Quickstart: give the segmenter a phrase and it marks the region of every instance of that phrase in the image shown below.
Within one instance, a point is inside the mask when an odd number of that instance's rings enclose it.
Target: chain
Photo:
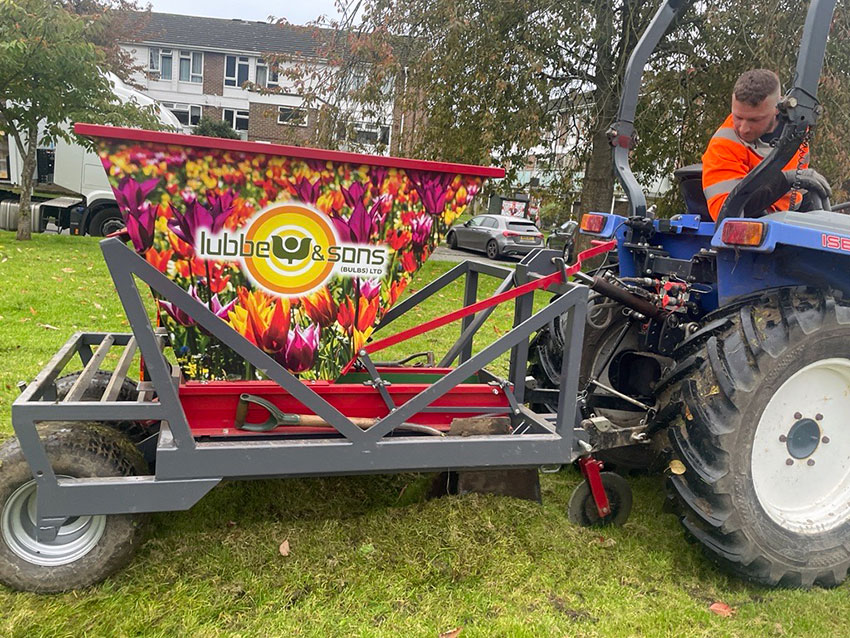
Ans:
[[[801,185],[801,176],[804,164],[809,153],[809,144],[813,132],[812,127],[808,127],[804,135],[799,148],[800,153],[795,172],[795,177],[790,192],[790,200],[789,209],[792,211],[797,211],[802,202]]]

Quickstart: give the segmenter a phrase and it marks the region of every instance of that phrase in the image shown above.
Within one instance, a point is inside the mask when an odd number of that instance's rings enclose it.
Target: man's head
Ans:
[[[733,126],[738,136],[743,140],[751,143],[756,141],[761,136],[774,130],[777,124],[777,106],[780,96],[780,84],[778,76],[772,71],[765,69],[753,69],[742,74],[735,83],[732,99],[732,108]]]

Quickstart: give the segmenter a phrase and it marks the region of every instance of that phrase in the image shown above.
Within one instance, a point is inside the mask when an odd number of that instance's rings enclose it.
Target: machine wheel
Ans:
[[[130,421],[104,422],[104,424],[116,430],[128,438],[132,443],[137,444],[159,431],[158,422]],[[98,370],[93,377],[81,400],[86,401],[96,401],[100,399],[110,379],[112,371]],[[57,394],[57,399],[61,401],[67,394],[79,376],[81,372],[74,372],[56,379],[55,383]],[[132,381],[125,378],[118,396],[118,401],[134,401],[137,395],[136,384]]]
[[[14,589],[43,593],[59,592],[91,585],[104,579],[125,565],[131,558],[140,540],[143,517],[136,515],[102,515],[69,517],[61,526],[57,538],[50,542],[38,541],[34,533],[36,492],[36,482],[17,440],[12,437],[0,447],[0,581]],[[75,422],[71,423],[55,423],[38,428],[54,472],[61,477],[114,477],[146,474],[145,461],[135,447],[115,431],[100,424]]]
[[[845,425],[850,408],[850,308],[826,294],[798,289],[787,289],[769,293],[729,314],[725,329],[710,335],[698,351],[690,355],[686,373],[673,390],[672,400],[680,402],[679,413],[668,432],[675,457],[684,464],[684,474],[671,476],[669,485],[684,527],[699,541],[712,559],[739,575],[762,584],[797,587],[834,586],[845,580],[850,564],[850,432]]]
[[[114,207],[101,208],[94,216],[89,223],[88,234],[95,236],[105,236],[121,230],[125,227],[125,221],[119,209]]]
[[[493,259],[497,259],[499,255],[499,250],[498,245],[496,241],[491,239],[487,242],[486,247],[486,254],[488,258]]]
[[[447,237],[447,243],[451,249],[457,249],[458,245],[457,238],[456,234],[454,232],[450,232]]]
[[[623,526],[630,515],[633,500],[631,488],[626,480],[618,474],[611,472],[601,472],[600,476],[612,511],[604,517],[600,517],[587,480],[583,480],[573,491],[568,504],[568,518],[572,523],[585,527],[596,527],[608,525]]]

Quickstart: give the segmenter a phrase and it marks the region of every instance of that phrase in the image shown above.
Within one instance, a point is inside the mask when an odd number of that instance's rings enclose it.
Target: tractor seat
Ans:
[[[702,221],[712,222],[702,184],[702,164],[693,164],[688,166],[682,167],[674,171],[674,176],[678,181],[688,214],[699,215]]]

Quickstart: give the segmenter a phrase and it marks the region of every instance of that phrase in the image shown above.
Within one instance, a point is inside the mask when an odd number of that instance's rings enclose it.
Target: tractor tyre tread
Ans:
[[[808,336],[833,336],[850,333],[850,309],[821,291],[802,288],[786,288],[767,292],[728,309],[728,314],[711,322],[678,349],[688,372],[671,384],[669,400],[681,403],[681,409],[667,430],[674,457],[684,464],[686,473],[671,477],[667,483],[671,503],[687,533],[700,542],[710,559],[743,578],[770,586],[780,585],[793,587],[834,586],[845,580],[850,564],[850,542],[846,541],[850,523],[824,534],[818,543],[803,543],[800,536],[775,524],[764,512],[752,486],[751,450],[754,427],[747,427],[746,410],[762,410],[761,402],[781,385],[783,373],[800,359],[801,341]],[[699,342],[701,353],[696,355],[692,346]]]

